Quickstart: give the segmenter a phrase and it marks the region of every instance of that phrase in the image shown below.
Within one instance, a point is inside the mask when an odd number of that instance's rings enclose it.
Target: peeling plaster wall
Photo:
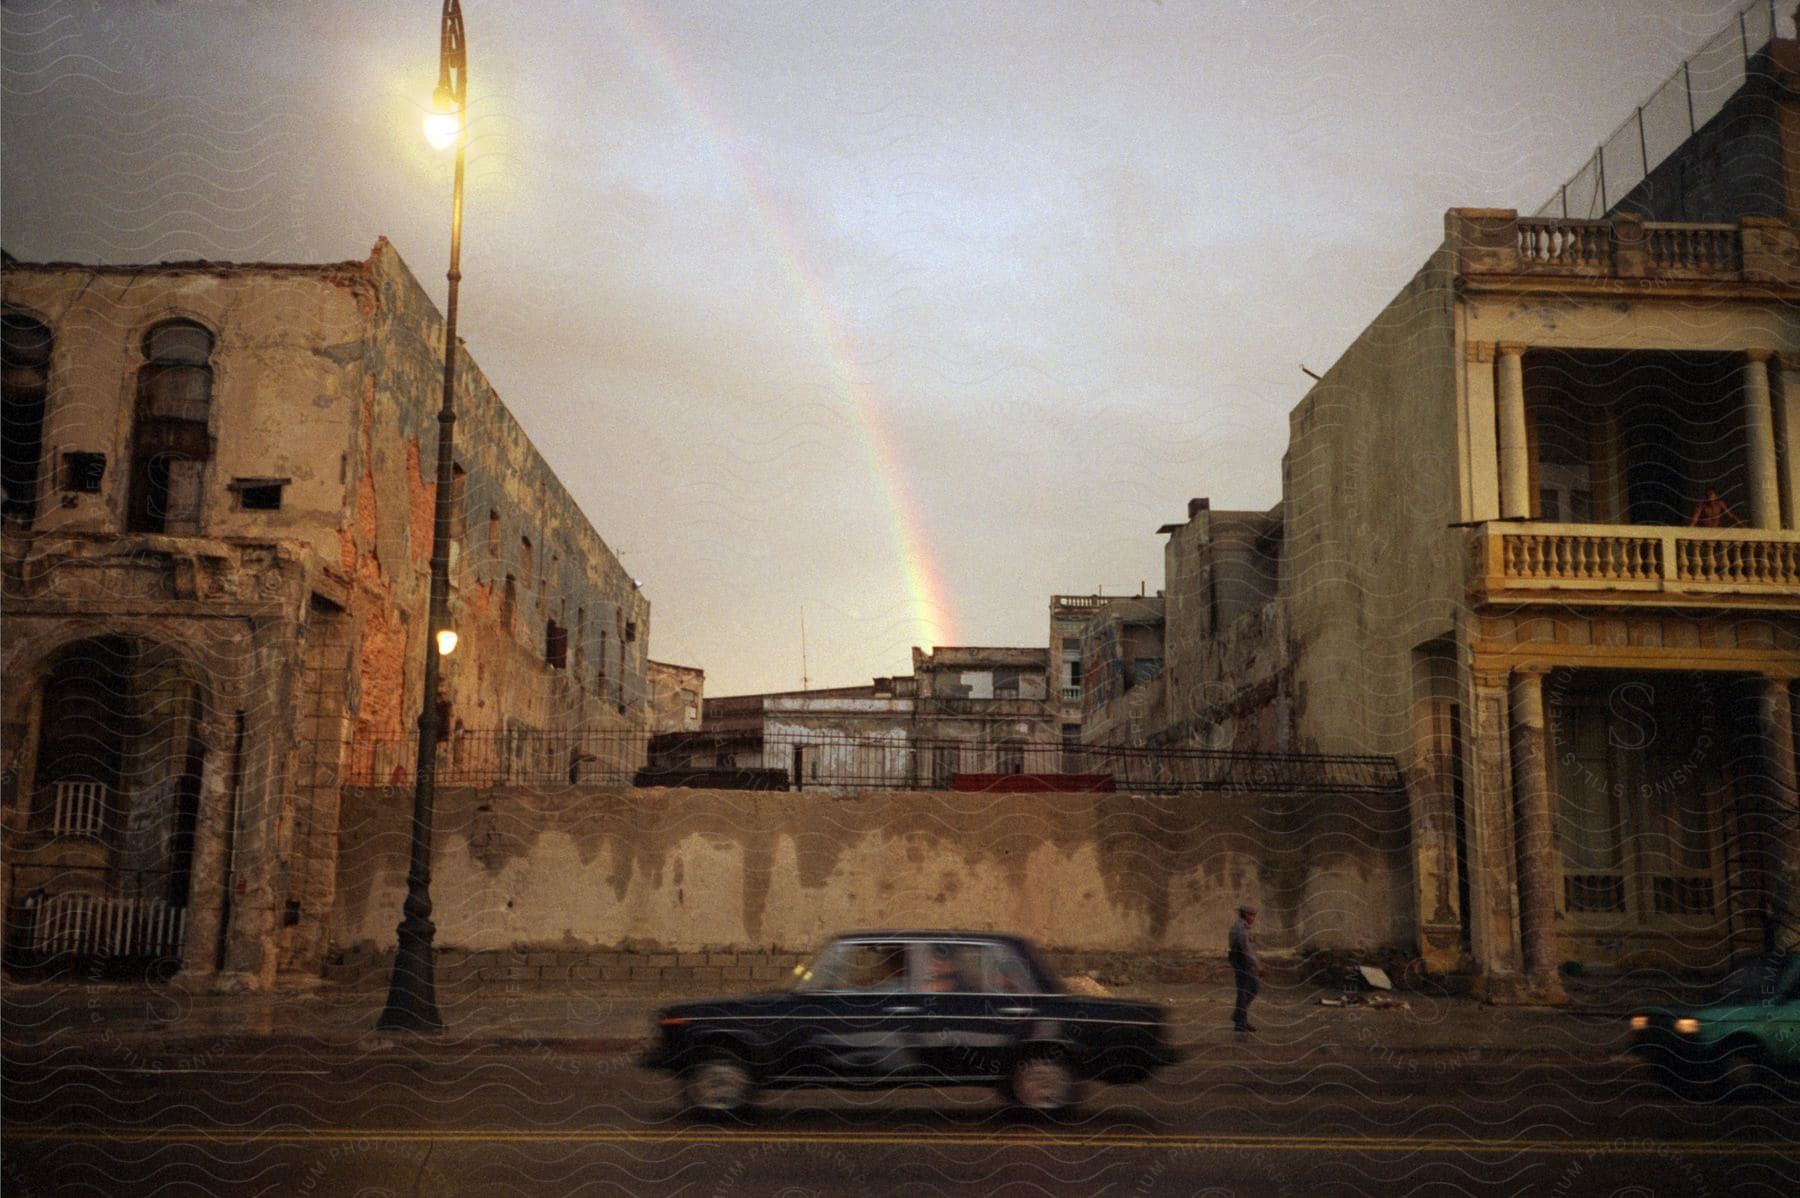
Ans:
[[[207,703],[204,776],[189,907],[187,970],[259,987],[319,970],[334,896],[339,786],[346,773],[409,777],[421,695],[443,346],[442,318],[385,239],[361,262],[314,265],[191,263],[93,267],[9,262],[4,278],[6,309],[44,322],[52,337],[38,508],[30,523],[9,515],[5,525],[5,851],[82,855],[34,826],[37,688],[50,657],[72,639],[118,635],[177,654]],[[457,740],[494,746],[508,727],[637,734],[645,729],[649,605],[466,353],[459,360],[457,447],[462,515],[453,525],[452,614],[465,639],[444,673]],[[138,379],[146,330],[172,318],[200,322],[214,335],[198,536],[126,533]],[[105,455],[103,483],[94,494],[63,490],[62,455],[73,450]],[[245,510],[230,485],[234,478],[286,478],[278,510]],[[518,579],[510,623],[499,597],[507,573]],[[156,846],[140,835],[132,860],[157,860]],[[560,663],[549,628],[566,629]],[[619,751],[642,756],[641,736]]]
[[[452,566],[451,613],[464,638],[442,669],[454,727],[479,736],[508,728],[640,732],[648,728],[649,603],[543,459],[466,351],[457,366],[455,462],[464,473]],[[441,316],[398,255],[384,241],[369,260],[378,299],[371,336],[370,395],[363,416],[356,499],[357,554],[377,561],[398,612],[423,614],[427,605],[444,328]],[[362,727],[375,736],[403,735],[417,718],[424,628],[410,623],[392,632],[391,651],[366,663],[406,676],[406,700],[394,711],[364,711]],[[548,661],[548,626],[553,620],[567,636],[561,666]],[[507,578],[513,579],[511,604],[506,597]]]
[[[439,790],[432,875],[437,942],[448,949],[483,950],[516,946],[807,949],[834,932],[856,926],[964,927],[1018,931],[1057,949],[1215,951],[1237,902],[1260,902],[1264,943],[1275,949],[1382,947],[1411,939],[1404,875],[1407,815],[1401,798],[1224,794],[1183,796],[868,793],[839,797],[799,794],[575,788],[554,790]],[[391,948],[405,891],[406,813],[402,795],[371,788],[346,795],[337,947]]]

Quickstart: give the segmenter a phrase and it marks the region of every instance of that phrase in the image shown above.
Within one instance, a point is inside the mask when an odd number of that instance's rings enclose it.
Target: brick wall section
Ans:
[[[439,950],[436,955],[436,981],[448,991],[507,990],[596,990],[702,994],[758,990],[781,984],[807,956],[799,953],[726,951],[685,953],[523,948],[512,951]],[[1084,952],[1044,953],[1052,968],[1065,977],[1089,975],[1109,986],[1151,982],[1201,982],[1221,978],[1227,971],[1222,947],[1218,954]],[[347,987],[380,988],[389,982],[393,961],[392,952],[363,947],[337,952],[325,967],[326,982]]]

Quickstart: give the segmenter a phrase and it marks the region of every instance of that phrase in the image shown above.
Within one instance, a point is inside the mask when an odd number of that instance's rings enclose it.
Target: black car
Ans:
[[[1160,1005],[1068,994],[1027,940],[988,932],[856,932],[835,938],[779,992],[678,1004],[659,1012],[656,1042],[642,1063],[679,1077],[688,1106],[703,1113],[731,1113],[748,1105],[758,1089],[795,1087],[996,1086],[1016,1105],[1051,1114],[1074,1103],[1079,1082],[1137,1083],[1178,1058],[1168,1043],[1166,1014]]]

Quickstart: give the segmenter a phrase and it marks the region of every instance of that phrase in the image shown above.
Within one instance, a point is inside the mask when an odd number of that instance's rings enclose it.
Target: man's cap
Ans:
[[[1253,915],[1258,913],[1258,908],[1253,904],[1243,904],[1238,907],[1237,911],[1239,915]]]

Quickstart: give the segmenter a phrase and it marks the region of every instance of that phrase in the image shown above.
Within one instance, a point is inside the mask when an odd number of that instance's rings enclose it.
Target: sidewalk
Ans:
[[[432,1035],[378,1033],[374,1026],[385,999],[385,989],[324,987],[306,993],[198,995],[170,985],[7,980],[0,989],[0,1037],[9,1056],[203,1061],[290,1048],[378,1053],[466,1054],[472,1052],[620,1052],[633,1050],[652,1034],[655,1011],[668,1002],[700,996],[620,987],[564,992],[438,989],[445,1031]],[[1190,1058],[1240,1063],[1433,1061],[1440,1067],[1479,1063],[1602,1063],[1623,1053],[1627,1032],[1622,1013],[1632,996],[1612,991],[1601,1001],[1577,1001],[1562,1009],[1487,1006],[1470,999],[1403,993],[1390,995],[1404,1007],[1325,1006],[1342,992],[1292,984],[1267,984],[1252,1013],[1259,1033],[1240,1036],[1229,1027],[1233,995],[1229,984],[1144,984],[1116,994],[1161,1003],[1169,1012],[1172,1039]]]

